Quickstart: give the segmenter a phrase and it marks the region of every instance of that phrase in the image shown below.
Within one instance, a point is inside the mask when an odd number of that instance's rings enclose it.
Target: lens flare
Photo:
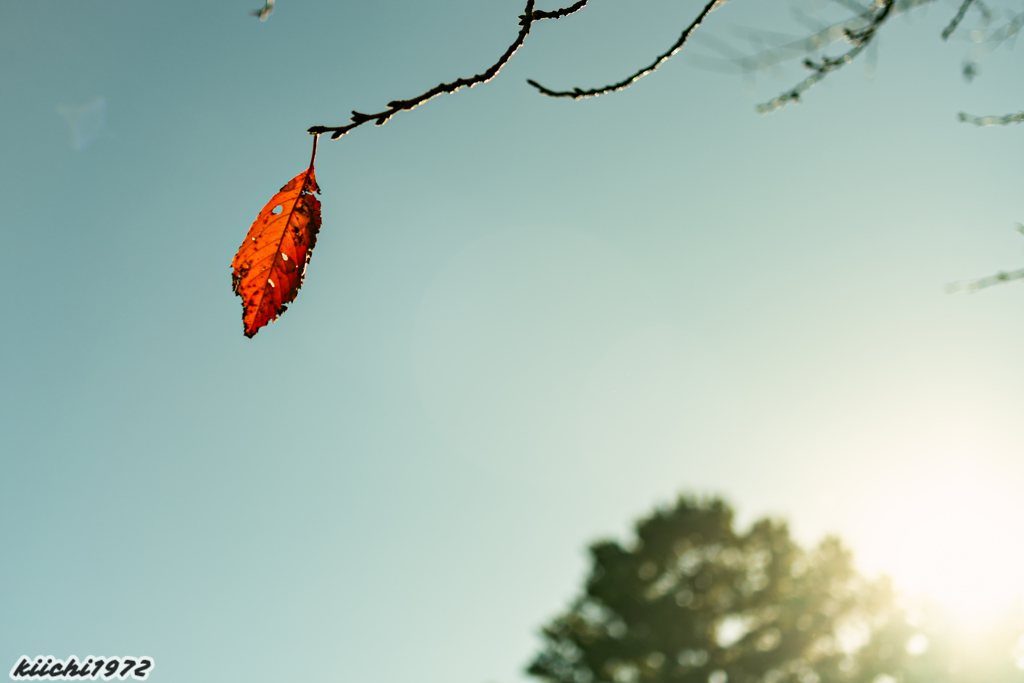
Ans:
[[[978,624],[1020,608],[1024,576],[1024,497],[1011,478],[983,465],[962,460],[944,463],[904,478],[881,489],[869,500],[864,521],[869,531],[859,549],[866,566],[889,573],[898,588],[911,595],[928,598],[954,613],[962,623]]]

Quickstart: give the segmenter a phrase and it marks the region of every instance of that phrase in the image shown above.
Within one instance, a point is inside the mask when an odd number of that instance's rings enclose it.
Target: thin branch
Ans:
[[[533,12],[533,20],[552,19],[558,19],[576,12],[583,8],[587,4],[588,0],[581,0],[568,7],[554,11],[537,11]]]
[[[880,11],[872,16],[868,24],[860,29],[846,28],[845,33],[846,40],[854,45],[852,49],[836,58],[824,57],[818,63],[808,58],[804,60],[804,66],[814,72],[791,90],[764,104],[757,106],[758,113],[770,113],[791,103],[799,103],[802,93],[812,87],[830,73],[839,69],[848,64],[868,46],[875,36],[878,28],[890,15],[895,0],[884,0]]]
[[[974,0],[963,0],[963,1],[958,11],[949,24],[943,31],[941,35],[942,40],[947,40],[950,35],[955,31],[963,19],[969,7],[970,7]]]
[[[1014,280],[1024,279],[1024,269],[1010,272],[1000,272],[993,276],[976,280],[968,281],[962,281],[949,284],[946,288],[948,293],[968,292],[972,293],[984,288],[994,285]],[[1017,223],[1017,231],[1024,235],[1024,224]]]
[[[567,97],[574,100],[596,96],[625,89],[644,76],[656,70],[662,63],[670,58],[681,49],[691,34],[714,9],[725,2],[725,0],[710,0],[694,21],[683,31],[679,38],[668,51],[657,57],[653,63],[624,80],[617,83],[600,88],[588,90],[583,90],[576,88],[570,91],[553,91],[532,80],[526,80],[529,84],[537,89],[541,94],[551,97]]]
[[[991,116],[980,117],[961,112],[958,116],[958,121],[970,123],[980,127],[996,125],[1007,125],[1013,123],[1020,123],[1024,122],[1024,111],[1010,114],[999,117]]]
[[[848,41],[847,32],[862,30],[875,16],[869,12],[862,16],[863,6],[851,1],[835,0],[839,4],[855,12],[858,16],[825,26],[809,35],[797,38],[789,35],[759,29],[743,28],[738,34],[751,44],[764,42],[764,37],[777,44],[751,54],[739,52],[730,45],[708,33],[695,34],[691,41],[701,41],[723,57],[695,54],[687,58],[696,65],[721,71],[728,67],[746,75],[776,67],[784,62],[818,52],[839,41]],[[892,18],[936,1],[932,0],[895,0],[888,19]],[[980,7],[981,0],[974,0],[975,7]],[[877,47],[877,43],[870,44]]]
[[[535,0],[527,0],[524,12],[519,18],[520,31],[516,39],[494,65],[482,73],[469,78],[461,78],[450,83],[443,83],[417,97],[407,100],[395,100],[388,103],[386,110],[371,115],[352,110],[351,124],[336,127],[314,126],[308,129],[309,134],[317,135],[330,132],[332,139],[337,139],[369,121],[374,121],[377,126],[383,125],[398,112],[410,110],[440,95],[452,93],[465,87],[471,87],[492,80],[523,44],[535,21],[546,19],[557,19],[574,13],[586,6],[588,0],[581,0],[568,7],[553,11],[534,11]]]
[[[1015,280],[1024,279],[1024,269],[1010,272],[1000,272],[993,276],[976,280],[953,283],[947,286],[948,293],[968,292],[972,293],[990,286]]]
[[[275,0],[266,0],[264,7],[250,12],[250,16],[258,17],[261,22],[266,21],[273,12],[274,10]]]

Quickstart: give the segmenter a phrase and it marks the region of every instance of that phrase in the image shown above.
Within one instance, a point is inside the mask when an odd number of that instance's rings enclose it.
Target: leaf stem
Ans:
[[[309,166],[309,169],[313,169],[316,154],[317,150],[318,140],[321,134],[317,133],[313,133],[313,142],[311,158]]]

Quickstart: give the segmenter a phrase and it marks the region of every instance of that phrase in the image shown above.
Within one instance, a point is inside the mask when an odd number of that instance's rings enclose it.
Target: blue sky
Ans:
[[[246,340],[230,282],[230,259],[264,203],[308,162],[310,125],[341,125],[350,109],[368,110],[486,68],[514,38],[520,3],[282,0],[266,23],[248,17],[249,1],[13,0],[0,7],[0,185],[6,305],[0,336],[0,664],[25,655],[151,655],[155,680],[517,681],[537,646],[536,629],[572,599],[586,570],[584,546],[597,537],[626,534],[632,520],[683,491],[722,493],[746,519],[782,514],[805,543],[836,531],[854,548],[867,571],[890,571],[912,591],[927,584],[907,562],[941,551],[922,519],[951,506],[989,516],[1016,538],[1024,516],[1013,494],[1024,484],[1023,299],[1018,285],[951,297],[945,284],[1023,265],[1020,127],[979,129],[956,122],[956,113],[999,114],[1020,110],[1020,51],[998,50],[981,62],[981,76],[970,86],[959,76],[970,25],[944,45],[937,36],[957,7],[942,2],[884,28],[873,78],[857,62],[807,93],[804,104],[759,117],[753,108],[804,76],[798,66],[758,76],[751,93],[738,78],[692,67],[685,52],[628,91],[577,103],[541,98],[524,81],[583,87],[614,81],[663,51],[701,6],[692,2],[598,0],[574,17],[541,23],[498,79],[322,145],[317,161],[324,222],[303,289],[285,317]],[[789,27],[788,4],[731,1],[700,29],[725,38],[738,26]],[[1013,564],[1021,548],[999,546],[984,562]]]

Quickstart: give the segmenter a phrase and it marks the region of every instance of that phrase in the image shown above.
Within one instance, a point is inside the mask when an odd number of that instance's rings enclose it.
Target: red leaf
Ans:
[[[265,325],[277,319],[295,298],[302,283],[321,223],[320,203],[314,194],[321,192],[315,180],[313,161],[316,151],[316,135],[309,168],[292,179],[266,204],[249,230],[232,263],[233,292],[242,298],[244,331],[246,336],[251,338]]]

